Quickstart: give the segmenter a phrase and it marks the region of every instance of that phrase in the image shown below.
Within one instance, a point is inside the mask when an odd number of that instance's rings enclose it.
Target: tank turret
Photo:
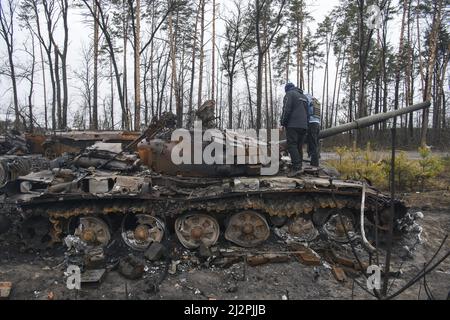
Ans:
[[[249,161],[244,164],[239,164],[238,160],[230,164],[227,158],[227,148],[235,148],[234,157],[236,158],[238,154],[243,155],[249,159],[253,156],[258,158],[259,149],[262,148],[269,154],[278,148],[274,144],[279,144],[280,153],[287,151],[287,142],[284,140],[281,141],[273,140],[269,143],[258,141],[236,132],[226,131],[219,134],[215,137],[213,142],[218,148],[223,149],[223,161],[216,162],[213,164],[195,163],[193,151],[191,155],[192,158],[190,163],[175,164],[172,158],[174,150],[179,145],[180,141],[171,141],[170,137],[166,133],[164,137],[153,139],[148,139],[140,143],[138,147],[141,158],[144,164],[157,173],[175,176],[198,177],[259,176],[264,165],[259,161]],[[365,128],[381,122],[387,121],[396,117],[430,107],[431,102],[426,102],[415,105],[394,111],[374,115],[359,119],[349,123],[321,131],[319,137],[320,139],[324,139],[353,130]],[[207,148],[211,148],[211,144],[202,140],[203,147],[202,152]],[[201,135],[204,133],[194,130],[189,133],[195,139],[196,133]]]

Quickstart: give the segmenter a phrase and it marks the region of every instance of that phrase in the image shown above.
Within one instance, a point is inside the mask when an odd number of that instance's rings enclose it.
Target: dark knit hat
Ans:
[[[288,82],[285,87],[285,91],[286,93],[296,88],[294,84],[290,82]]]

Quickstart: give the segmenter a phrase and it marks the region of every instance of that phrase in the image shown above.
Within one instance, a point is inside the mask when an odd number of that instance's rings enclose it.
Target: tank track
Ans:
[[[331,216],[344,214],[352,220],[351,225],[357,234],[361,203],[361,190],[355,187],[341,188],[309,186],[283,190],[270,190],[270,188],[241,192],[234,190],[227,185],[223,186],[223,181],[210,181],[204,182],[192,180],[180,181],[174,178],[159,184],[159,190],[139,195],[114,195],[104,194],[100,196],[89,194],[46,195],[20,205],[24,217],[30,218],[39,216],[51,222],[52,226],[51,243],[60,242],[64,236],[70,233],[70,222],[81,217],[95,217],[107,221],[114,233],[125,216],[136,216],[145,215],[155,217],[164,223],[167,232],[173,231],[175,225],[179,218],[189,214],[197,214],[208,215],[220,223],[222,231],[233,215],[244,212],[259,214],[268,221],[272,228],[291,224],[299,218],[312,222],[320,232]],[[375,190],[371,189],[366,195],[365,212],[367,226],[375,226],[377,220],[380,233],[386,232],[390,214],[391,200]],[[398,200],[395,204],[396,220],[406,213],[407,208]],[[192,249],[197,246],[191,241],[184,242],[180,239],[184,246]],[[246,241],[231,241],[246,246]]]

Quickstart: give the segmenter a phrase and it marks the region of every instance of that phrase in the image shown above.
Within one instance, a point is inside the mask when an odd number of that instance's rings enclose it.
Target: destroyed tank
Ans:
[[[304,242],[312,242],[319,238],[342,243],[347,243],[360,237],[365,245],[371,247],[367,238],[375,234],[381,239],[388,231],[394,205],[395,222],[407,214],[407,207],[400,201],[391,199],[365,182],[339,180],[322,169],[306,168],[304,174],[289,179],[281,170],[276,176],[265,176],[261,175],[264,165],[258,163],[249,165],[189,164],[177,165],[172,162],[172,153],[179,141],[171,141],[175,118],[165,114],[159,121],[155,121],[144,134],[126,147],[124,151],[138,149],[141,164],[137,165],[133,155],[115,154],[92,149],[78,156],[67,164],[58,168],[31,174],[6,184],[3,188],[7,201],[17,207],[16,217],[20,217],[21,238],[33,247],[44,247],[61,241],[67,235],[76,236],[88,244],[107,246],[115,235],[119,235],[127,246],[135,250],[144,251],[154,242],[162,242],[169,234],[175,235],[183,246],[189,249],[195,249],[203,245],[210,247],[225,240],[242,247],[256,247],[267,241],[272,234]],[[320,135],[321,139],[356,129],[364,128],[383,121],[429,107],[429,102],[399,110],[368,117],[334,128],[322,131]],[[248,158],[252,142],[248,139],[233,140],[233,148],[243,148]],[[199,117],[210,112],[207,106],[199,110]],[[210,129],[211,116],[207,116],[204,120]],[[215,143],[226,143],[226,139],[220,140]]]

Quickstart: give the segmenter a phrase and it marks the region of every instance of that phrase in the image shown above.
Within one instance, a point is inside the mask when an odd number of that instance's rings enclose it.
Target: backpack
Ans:
[[[319,101],[315,97],[309,96],[308,96],[310,115],[311,116],[317,117],[320,118],[321,116],[321,105]]]

